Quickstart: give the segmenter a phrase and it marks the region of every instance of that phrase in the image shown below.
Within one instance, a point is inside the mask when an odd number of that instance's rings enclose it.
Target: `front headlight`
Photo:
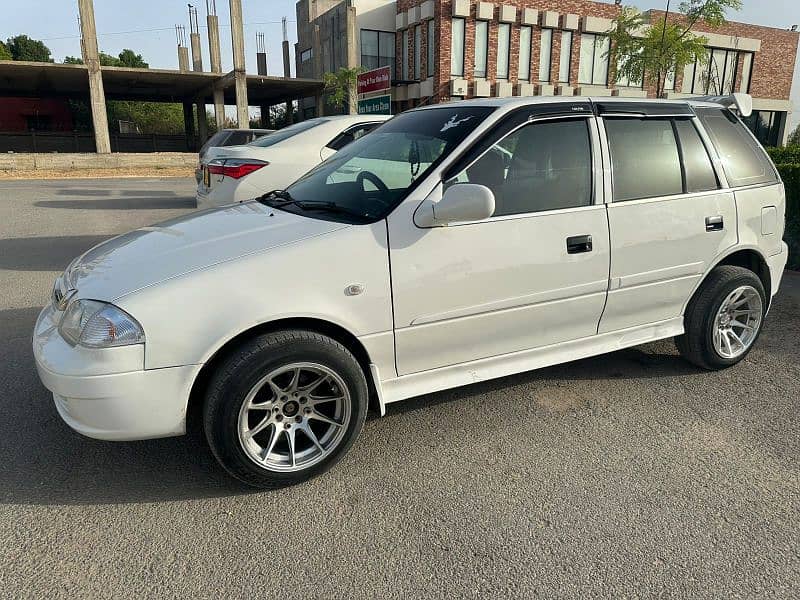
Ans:
[[[59,331],[64,338],[71,343],[93,348],[106,348],[144,343],[145,337],[141,325],[131,316],[119,308],[111,304],[99,301],[82,299],[71,302],[67,308],[59,325]]]

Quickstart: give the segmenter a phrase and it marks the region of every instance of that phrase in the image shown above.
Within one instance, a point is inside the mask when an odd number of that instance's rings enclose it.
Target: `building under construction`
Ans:
[[[77,0],[80,16],[82,65],[7,61],[0,62],[0,152],[115,152],[180,151],[193,150],[207,138],[206,105],[213,105],[217,129],[225,126],[225,105],[236,105],[236,120],[240,128],[249,128],[249,106],[260,107],[263,121],[268,120],[271,106],[282,105],[287,107],[287,118],[291,120],[293,103],[303,98],[316,98],[320,115],[323,83],[317,79],[290,77],[289,46],[284,22],[284,71],[281,77],[267,74],[264,37],[257,38],[258,74],[248,74],[245,69],[245,53],[241,0],[229,0],[232,44],[233,70],[224,74],[222,70],[219,25],[215,0],[206,0],[208,43],[210,54],[210,70],[204,70],[198,12],[194,6],[189,8],[189,37],[183,25],[176,27],[179,70],[100,66],[93,0]],[[184,135],[171,136],[142,135],[134,132],[110,134],[106,108],[106,100],[128,100],[181,103],[184,111]],[[74,133],[71,117],[64,107],[66,100],[83,100],[90,108],[93,133],[87,134]]]

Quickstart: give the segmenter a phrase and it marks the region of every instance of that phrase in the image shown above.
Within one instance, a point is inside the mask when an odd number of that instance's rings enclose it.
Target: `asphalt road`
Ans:
[[[609,597],[798,597],[800,593],[800,360],[800,276],[788,273],[757,346],[744,363],[721,373],[703,373],[682,361],[669,341],[423,397],[391,408],[386,418],[371,417],[354,449],[333,471],[303,486],[267,493],[250,492],[228,479],[198,439],[180,438],[134,443],[106,443],[80,437],[62,424],[33,366],[29,337],[39,308],[46,300],[54,278],[78,252],[113,234],[181,214],[190,208],[193,185],[185,180],[122,179],[89,181],[0,182],[0,552],[0,597],[298,597],[302,598]]]

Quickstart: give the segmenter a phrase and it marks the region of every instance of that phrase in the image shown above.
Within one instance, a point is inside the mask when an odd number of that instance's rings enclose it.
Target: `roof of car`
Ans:
[[[609,104],[616,103],[629,104],[633,103],[642,104],[685,106],[689,105],[696,106],[719,107],[720,103],[702,99],[685,98],[675,99],[656,99],[615,96],[606,97],[586,96],[515,96],[502,98],[478,98],[456,101],[444,104],[430,105],[413,109],[414,110],[433,110],[457,103],[473,106],[500,107],[511,107],[541,104],[562,103],[566,102],[578,104],[585,103],[597,103]]]

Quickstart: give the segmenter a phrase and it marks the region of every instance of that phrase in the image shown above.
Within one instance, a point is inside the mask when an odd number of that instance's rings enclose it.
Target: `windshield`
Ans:
[[[328,121],[328,119],[321,118],[317,118],[291,125],[279,130],[264,137],[258,139],[250,143],[251,146],[268,147],[276,144]]]
[[[349,145],[305,175],[286,190],[293,201],[300,203],[323,203],[334,208],[345,209],[348,214],[362,216],[361,222],[378,220],[388,214],[427,173],[430,169],[456,148],[494,109],[490,107],[454,106],[414,111],[401,114]],[[304,209],[297,204],[286,205],[286,210],[300,212]],[[330,218],[342,218],[344,211],[330,210]]]

